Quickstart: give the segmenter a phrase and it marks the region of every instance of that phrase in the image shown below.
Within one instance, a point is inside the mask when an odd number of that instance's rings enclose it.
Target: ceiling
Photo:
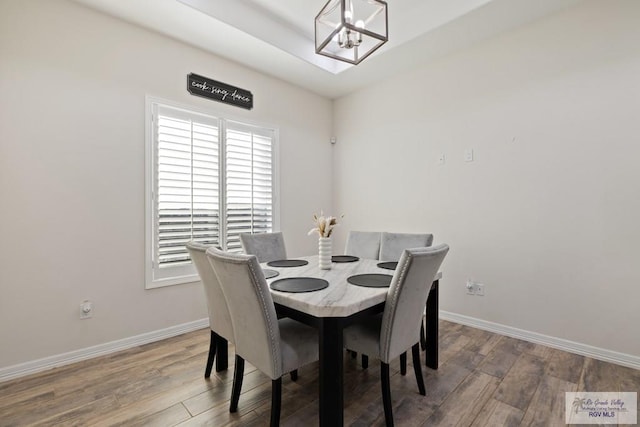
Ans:
[[[360,64],[353,66],[315,54],[313,35],[315,17],[327,0],[73,0],[91,8],[177,39],[330,98],[337,98],[388,76],[433,60],[544,16],[570,7],[584,0],[388,0],[389,30],[389,42]]]

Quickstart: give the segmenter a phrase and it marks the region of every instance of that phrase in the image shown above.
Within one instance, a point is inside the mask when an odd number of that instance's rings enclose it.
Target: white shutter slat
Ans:
[[[225,233],[227,244],[227,251],[240,250],[241,246],[239,239],[239,233],[254,233],[269,232],[273,230],[272,203],[272,194],[273,190],[272,181],[273,169],[272,160],[273,138],[272,133],[265,130],[260,130],[234,123],[229,123],[226,134],[226,151],[225,155],[226,165],[226,194],[227,198],[226,221],[227,225]],[[261,135],[266,132],[270,135]]]
[[[203,117],[162,106],[157,122],[158,143],[157,148],[157,218],[156,222],[157,236],[156,260],[159,267],[163,268],[187,264],[191,262],[185,247],[186,242],[193,240],[206,244],[219,244],[219,144],[217,120],[209,117]]]
[[[219,245],[229,251],[241,251],[239,234],[245,232],[259,233],[273,231],[273,167],[274,131],[242,123],[217,118],[187,110],[181,107],[157,104],[154,108],[153,123],[154,129],[153,162],[153,222],[154,240],[153,259],[154,279],[171,279],[173,284],[195,273],[185,247],[186,243],[192,240],[206,244]],[[225,123],[225,133],[221,133],[220,123]],[[220,216],[221,211],[225,211],[225,217]]]

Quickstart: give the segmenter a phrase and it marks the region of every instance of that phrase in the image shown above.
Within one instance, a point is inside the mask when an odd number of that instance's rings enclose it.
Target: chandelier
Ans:
[[[329,0],[315,18],[315,41],[316,53],[356,65],[366,58],[388,40],[388,29],[387,2],[380,0]]]

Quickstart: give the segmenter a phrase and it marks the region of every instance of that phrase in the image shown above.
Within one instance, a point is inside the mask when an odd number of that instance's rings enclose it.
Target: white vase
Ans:
[[[331,238],[327,237],[319,237],[319,268],[322,269],[327,270],[331,269],[332,243]]]

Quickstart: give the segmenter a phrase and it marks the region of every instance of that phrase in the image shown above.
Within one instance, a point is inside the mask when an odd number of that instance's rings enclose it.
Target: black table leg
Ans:
[[[439,300],[439,281],[437,280],[433,282],[426,304],[426,366],[433,369],[438,369],[438,344]]]
[[[334,318],[328,317],[320,319],[319,334],[319,423],[321,427],[343,427],[343,321],[339,318]]]
[[[220,372],[228,369],[228,343],[226,339],[218,335],[216,349],[216,372]]]

